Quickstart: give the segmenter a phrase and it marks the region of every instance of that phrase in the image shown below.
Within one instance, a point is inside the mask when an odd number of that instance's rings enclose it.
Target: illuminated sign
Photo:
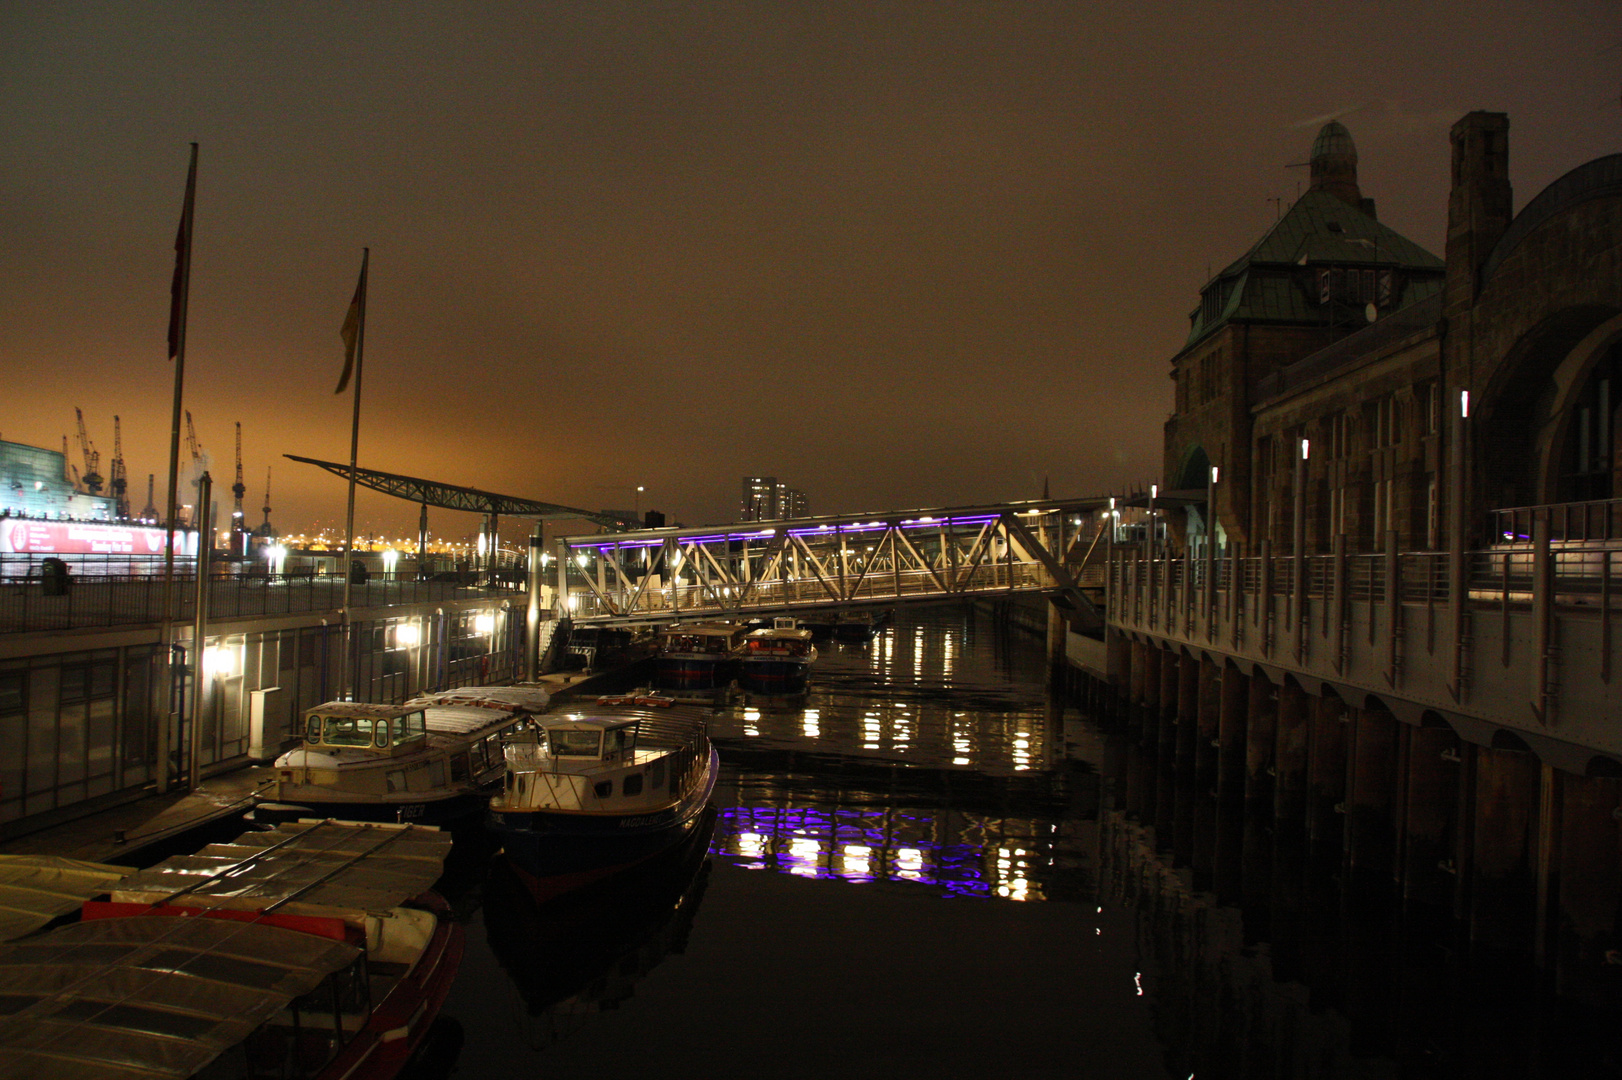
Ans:
[[[161,555],[164,551],[164,530],[160,528],[29,520],[0,520],[0,553],[29,554],[80,554]],[[196,555],[197,532],[176,532],[176,554]]]

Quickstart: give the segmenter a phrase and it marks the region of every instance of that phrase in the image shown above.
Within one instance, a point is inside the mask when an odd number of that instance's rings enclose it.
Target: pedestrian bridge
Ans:
[[[947,598],[1020,593],[1048,593],[1073,612],[1072,625],[1079,629],[1102,627],[1102,618],[1084,590],[1084,577],[1101,576],[1104,544],[1095,542],[1109,499],[1039,500],[996,505],[748,523],[693,529],[664,529],[563,538],[543,558],[566,613],[577,625],[618,625],[708,617],[808,613],[861,606],[886,606]]]

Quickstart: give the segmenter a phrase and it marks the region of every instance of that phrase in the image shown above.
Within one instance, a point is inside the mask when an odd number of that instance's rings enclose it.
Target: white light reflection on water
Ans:
[[[820,738],[820,710],[809,708],[804,711],[802,722],[803,735],[809,738]]]

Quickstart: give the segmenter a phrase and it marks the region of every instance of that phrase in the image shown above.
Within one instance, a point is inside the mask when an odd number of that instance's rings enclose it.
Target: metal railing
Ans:
[[[1493,542],[1515,543],[1528,542],[1532,536],[1534,520],[1540,515],[1546,515],[1550,523],[1550,537],[1553,542],[1579,543],[1612,541],[1622,539],[1622,498],[1582,502],[1501,509],[1490,512]]]
[[[1562,606],[1622,605],[1622,548],[1552,547],[1549,555],[1551,600]],[[1529,605],[1534,595],[1537,555],[1529,544],[1466,552],[1465,584],[1468,601],[1477,605]],[[1449,558],[1446,552],[1403,552],[1395,556],[1396,595],[1404,604],[1446,604],[1450,599]],[[1260,597],[1265,576],[1271,595],[1292,595],[1295,560],[1289,556],[1273,556],[1267,564],[1261,557],[1219,558],[1214,565],[1214,592],[1226,594],[1237,579],[1244,597]],[[1388,556],[1380,554],[1345,555],[1345,599],[1355,602],[1386,603]],[[1205,589],[1205,568],[1196,560],[1190,573],[1182,559],[1159,560],[1152,572],[1157,594],[1180,593],[1187,587]],[[1124,597],[1147,587],[1152,571],[1139,551],[1120,552],[1110,571],[1111,587]],[[1304,559],[1305,598],[1316,600],[1334,597],[1336,557],[1317,553]]]
[[[149,575],[71,575],[62,595],[48,595],[49,587],[41,577],[0,577],[0,634],[152,624],[162,621],[162,577]],[[344,601],[344,582],[341,577],[300,574],[276,575],[262,573],[218,575],[209,581],[210,618],[216,620],[339,609]],[[510,595],[514,590],[508,583],[497,586],[467,584],[460,581],[421,580],[407,575],[370,574],[366,582],[353,584],[351,602],[356,609]],[[172,617],[183,621],[194,617],[196,576],[175,576]]]

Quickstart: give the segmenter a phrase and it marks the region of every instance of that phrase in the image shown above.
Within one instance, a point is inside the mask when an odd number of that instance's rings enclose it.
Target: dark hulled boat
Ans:
[[[660,631],[654,685],[665,690],[710,690],[725,686],[734,678],[739,648],[748,629],[747,624],[728,620],[713,620],[700,622],[674,624]]]
[[[545,718],[531,738],[512,741],[506,748],[507,767],[504,790],[490,801],[490,820],[510,864],[526,878],[536,897],[555,895],[644,860],[684,840],[694,830],[715,786],[720,763],[697,710],[647,709]]]

